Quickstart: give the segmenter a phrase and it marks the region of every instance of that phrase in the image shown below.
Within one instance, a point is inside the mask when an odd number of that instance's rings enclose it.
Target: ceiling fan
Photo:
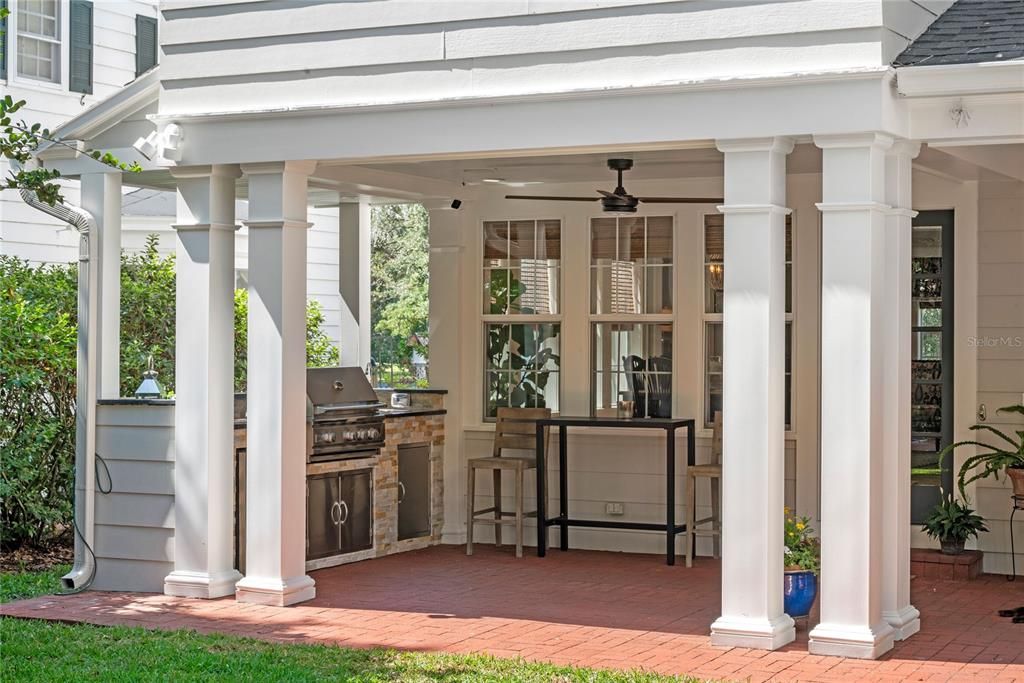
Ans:
[[[633,159],[613,158],[607,161],[608,168],[617,173],[617,185],[613,192],[598,190],[600,197],[539,196],[535,195],[505,195],[506,199],[538,200],[551,201],[570,201],[587,202],[600,201],[603,211],[618,213],[635,213],[639,203],[677,203],[694,204],[723,203],[723,198],[699,197],[637,197],[630,194],[623,188],[622,173],[633,168]]]

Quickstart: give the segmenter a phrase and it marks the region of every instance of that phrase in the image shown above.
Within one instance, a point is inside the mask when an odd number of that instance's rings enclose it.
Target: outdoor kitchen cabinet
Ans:
[[[398,540],[429,536],[431,532],[430,510],[431,502],[430,443],[402,445],[398,447],[398,477],[399,481],[398,518]]]
[[[307,561],[372,548],[372,469],[364,469],[315,475],[307,477]]]

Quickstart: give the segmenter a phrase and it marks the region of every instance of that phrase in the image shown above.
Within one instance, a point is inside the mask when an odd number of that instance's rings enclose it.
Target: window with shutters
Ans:
[[[529,220],[485,221],[483,227],[483,313],[485,353],[484,384],[484,418],[493,420],[499,407],[545,407],[558,411],[560,390],[560,340],[561,222],[557,220]]]
[[[723,322],[724,300],[724,216],[720,214],[709,214],[704,217],[704,417],[705,428],[713,425],[715,413],[722,410],[723,400]],[[785,335],[785,424],[787,431],[792,425],[792,352],[793,330],[792,279],[793,272],[791,216],[787,216],[785,238],[785,308],[786,312]]]
[[[19,76],[35,80],[59,83],[61,78],[60,67],[61,51],[60,28],[60,7],[57,0],[19,0],[16,14],[17,72]]]
[[[671,216],[594,217],[591,221],[590,297],[591,327],[592,409],[597,416],[616,415],[622,402],[632,402],[633,415],[637,417],[670,417],[672,413],[673,337],[673,242],[674,220]]]
[[[157,19],[136,14],[136,77],[152,68],[157,64],[157,51],[158,47],[157,34]]]

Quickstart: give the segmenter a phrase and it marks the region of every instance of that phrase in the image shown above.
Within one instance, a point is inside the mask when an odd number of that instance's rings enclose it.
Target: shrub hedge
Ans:
[[[75,425],[77,302],[77,264],[33,266],[11,256],[0,256],[0,475],[0,546],[8,549],[29,541],[38,544],[67,529],[72,517]],[[132,395],[151,355],[161,383],[168,395],[174,395],[175,289],[174,257],[159,255],[155,234],[141,253],[122,255],[121,290],[121,395]],[[320,305],[311,301],[307,308],[307,363],[312,366],[337,365],[338,351],[323,330],[324,317]],[[235,292],[235,389],[244,390],[246,366],[246,292],[241,290]]]

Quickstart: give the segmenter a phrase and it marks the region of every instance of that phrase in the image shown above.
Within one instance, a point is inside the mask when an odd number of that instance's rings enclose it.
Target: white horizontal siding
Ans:
[[[654,85],[675,82],[877,67],[934,19],[935,14],[917,5],[883,11],[883,0],[798,0],[794,2],[728,3],[705,0],[612,3],[497,1],[489,2],[378,0],[368,2],[301,4],[277,3],[207,4],[200,8],[163,7],[162,15],[161,113],[187,113],[323,105],[358,105]]]
[[[1010,434],[1024,428],[1024,418],[997,413],[999,407],[1024,402],[1024,183],[1013,181],[983,181],[979,183],[978,218],[978,285],[977,404],[986,404],[988,416],[987,424]],[[1011,488],[1006,477],[985,479],[978,481],[974,496],[978,511],[985,519],[990,532],[980,535],[978,547],[985,552],[984,569],[989,572],[1009,573],[1011,569],[1009,516]],[[1024,575],[1024,516],[1018,514],[1015,524],[1017,543],[1016,565],[1018,574]],[[998,437],[981,434],[983,442]]]
[[[98,485],[111,488],[109,493],[97,492],[96,499],[95,551],[97,559],[97,574],[93,588],[101,590],[162,592],[164,577],[173,570],[174,501],[173,406],[100,405],[97,412],[97,451],[104,459],[107,469],[99,468]]]

